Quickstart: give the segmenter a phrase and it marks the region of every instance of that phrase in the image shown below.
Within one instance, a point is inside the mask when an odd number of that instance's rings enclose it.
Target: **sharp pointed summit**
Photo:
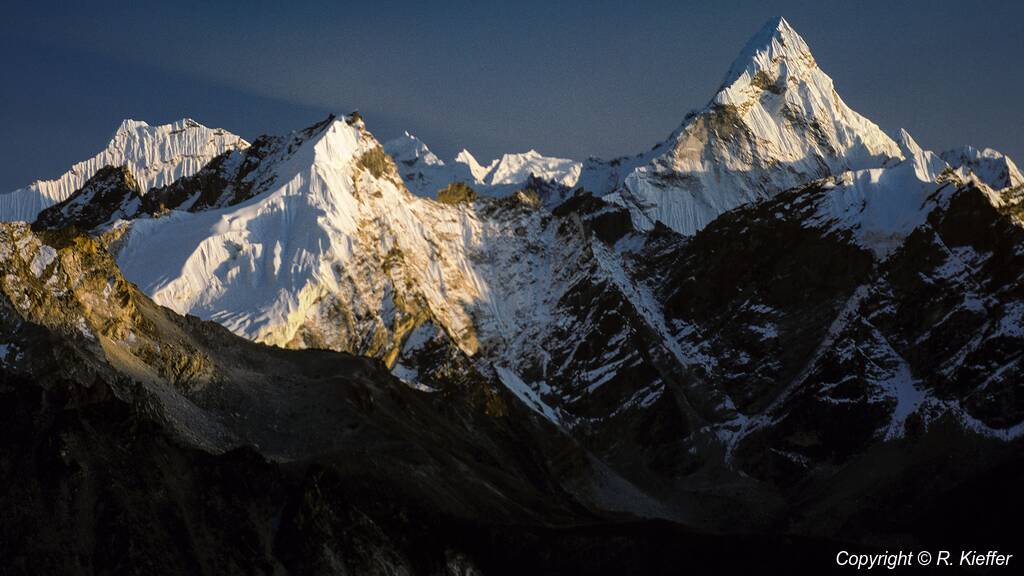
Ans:
[[[649,229],[658,221],[684,234],[693,235],[721,213],[743,204],[764,198],[812,180],[852,170],[880,167],[903,156],[899,146],[876,125],[848,107],[837,94],[832,80],[818,66],[807,45],[784,18],[773,19],[748,42],[726,76],[726,81],[702,112],[689,116],[671,137],[634,163],[633,171],[623,173],[617,164],[614,169],[624,175],[606,179],[585,173],[581,181],[611,181],[618,186],[607,198],[630,209],[636,226]],[[590,164],[588,168],[607,171],[609,167]]]
[[[924,150],[910,134],[906,129],[901,128],[898,134],[897,141],[906,160],[912,163],[917,176],[921,180],[927,182],[936,180],[941,173],[949,167],[944,160],[932,151]]]
[[[758,33],[754,35],[737,57],[730,68],[715,101],[721,104],[738,104],[750,85],[763,87],[773,85],[789,75],[803,73],[818,67],[806,42],[789,24],[782,16],[769,21]]]
[[[442,166],[446,164],[432,152],[424,142],[406,130],[403,135],[384,143],[385,148],[395,161],[411,167],[419,163],[429,166]]]
[[[497,160],[492,160],[492,162],[485,166],[480,164],[476,158],[469,150],[464,148],[455,156],[455,162],[467,166],[475,181],[482,182],[485,180],[496,164]]]

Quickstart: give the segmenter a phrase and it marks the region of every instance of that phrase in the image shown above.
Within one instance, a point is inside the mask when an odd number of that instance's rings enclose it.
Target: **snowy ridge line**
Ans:
[[[248,148],[248,143],[240,137],[218,128],[208,128],[190,119],[184,119],[170,124],[151,126],[142,121],[124,120],[105,149],[90,159],[77,163],[61,176],[53,180],[37,181],[24,188],[0,195],[0,221],[32,221],[44,209],[66,199],[79,189],[98,171],[106,166],[126,166],[138,182],[143,193],[151,188],[163,186],[181,178],[196,173],[211,160],[225,151]]]
[[[521,188],[532,177],[567,187],[575,186],[581,174],[582,163],[574,160],[544,156],[532,149],[523,153],[507,153],[485,165],[481,165],[468,150],[462,149],[451,162],[447,163],[438,158],[420,139],[406,131],[402,136],[383,143],[384,150],[394,159],[409,190],[418,196],[430,198],[436,197],[437,192],[450,184],[459,182],[470,185],[477,192],[485,196],[500,196],[509,194]]]

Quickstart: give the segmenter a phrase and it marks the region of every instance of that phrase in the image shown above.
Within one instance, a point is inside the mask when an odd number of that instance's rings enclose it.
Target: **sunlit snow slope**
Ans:
[[[217,320],[239,334],[272,344],[304,346],[303,339],[315,338],[323,346],[369,352],[367,342],[380,339],[382,347],[390,341],[394,318],[424,302],[468,351],[475,349],[467,308],[481,290],[475,273],[465,260],[465,245],[471,241],[475,229],[465,221],[473,216],[464,210],[413,197],[402,184],[392,164],[359,119],[327,121],[289,147],[289,156],[267,158],[259,170],[272,175],[268,189],[253,198],[231,206],[196,212],[175,211],[163,218],[134,220],[117,259],[125,272],[159,303],[179,311]]]

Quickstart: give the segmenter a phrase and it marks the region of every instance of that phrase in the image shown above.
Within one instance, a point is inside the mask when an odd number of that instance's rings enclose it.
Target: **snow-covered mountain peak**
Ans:
[[[244,142],[241,138],[227,133],[221,129],[211,129],[188,117],[163,125],[153,126],[143,120],[124,119],[114,133],[110,145],[123,141],[157,141],[184,134],[189,131],[194,131],[198,133],[204,133],[211,131],[234,137],[229,139]]]
[[[362,172],[370,174],[374,181],[388,181],[387,189],[401,196],[409,196],[394,165],[389,158],[383,147],[367,129],[361,117],[354,115],[339,118],[333,117],[312,128],[304,147],[312,148],[312,168],[328,185],[331,178],[351,179],[354,186],[352,190],[358,198]],[[297,159],[289,160],[304,170],[308,169],[304,155],[296,154]],[[327,185],[326,189],[340,190],[347,194],[349,190],[344,186]],[[314,192],[317,186],[310,186]]]
[[[226,151],[247,148],[249,144],[242,138],[222,129],[206,127],[188,118],[169,124],[152,126],[142,121],[128,119],[121,122],[105,149],[90,159],[77,163],[61,176],[53,180],[37,181],[26,187],[0,196],[0,220],[19,220],[32,221],[43,209],[66,200],[104,166],[127,166],[143,191],[166,185],[180,178],[196,173],[209,161]]]
[[[898,132],[895,140],[905,155],[910,155],[918,153],[923,150],[910,133],[905,128],[901,128]]]
[[[474,180],[478,182],[482,182],[486,179],[488,174],[493,170],[498,161],[497,159],[493,160],[486,166],[480,164],[473,154],[467,149],[463,148],[455,157],[455,162],[466,166],[469,170]]]
[[[494,185],[502,185],[522,183],[532,176],[548,181],[567,186],[574,186],[579,178],[583,164],[575,160],[544,156],[535,150],[531,149],[524,153],[504,154],[501,159],[494,163],[487,177],[487,183]]]
[[[253,170],[249,179],[261,183],[245,196],[250,197],[275,189],[285,195],[304,194],[320,195],[337,202],[339,193],[349,201],[348,195],[354,192],[358,195],[358,180],[362,173],[370,173],[375,178],[400,183],[400,176],[381,145],[366,128],[362,117],[354,113],[346,116],[331,115],[319,122],[283,137],[264,136],[259,139],[257,144],[265,150],[251,159],[238,159],[239,162],[259,163],[259,167]],[[407,194],[403,187],[399,187],[401,193]]]
[[[941,153],[941,157],[965,177],[972,175],[995,190],[1018,187],[1024,185],[1024,176],[1014,162],[1007,156],[990,148],[979,149],[972,146],[965,146],[960,148],[945,151]]]
[[[148,123],[144,121],[131,119],[124,119],[115,132],[115,136],[122,134],[127,134],[141,128],[145,128],[150,127]]]
[[[506,153],[485,165],[480,163],[474,155],[464,148],[455,157],[452,162],[446,163],[431,152],[421,140],[407,132],[405,134],[384,144],[384,149],[395,161],[408,188],[417,196],[434,197],[438,191],[453,183],[459,182],[469,185],[477,192],[485,196],[500,196],[512,193],[524,186],[531,176],[563,186],[574,186],[579,178],[583,164],[574,160],[544,156],[534,149],[521,153]]]
[[[848,171],[882,167],[905,157],[899,146],[876,125],[849,108],[836,93],[831,79],[818,66],[803,39],[782,19],[775,19],[758,33],[741,52],[723,87],[701,112],[688,116],[674,135],[644,156],[627,162],[599,164],[589,163],[581,182],[611,182],[609,200],[630,209],[635,225],[645,230],[660,222],[681,233],[691,236],[724,211],[818,179]]]
[[[819,67],[806,42],[782,17],[769,22],[745,47],[727,75],[726,81],[707,109],[684,125],[675,148],[675,156],[680,156],[680,142],[684,150],[690,150],[693,128],[699,128],[703,120],[709,120],[714,133],[705,136],[709,139],[722,139],[730,146],[744,143],[735,140],[749,138],[753,165],[760,160],[787,166],[783,172],[808,168],[812,173],[825,168],[831,173],[881,166],[885,161],[902,158],[900,147],[876,125],[848,107],[839,96],[830,77]],[[731,158],[727,158],[726,168],[743,169]],[[735,160],[747,160],[747,154],[735,154]],[[740,130],[728,130],[738,119]]]
[[[444,166],[444,162],[431,151],[424,142],[406,130],[403,135],[383,143],[384,148],[393,159],[408,166],[419,164],[430,166]]]
[[[940,156],[931,151],[924,151],[906,129],[901,128],[897,138],[897,142],[906,161],[911,162],[918,178],[923,181],[935,181],[949,166]]]
[[[721,90],[714,98],[714,102],[724,105],[738,105],[747,99],[752,87],[759,89],[766,89],[785,81],[790,77],[799,77],[818,67],[804,39],[794,30],[784,18],[778,17],[769,21],[758,33],[753,36],[735,60],[727,74]]]
[[[284,137],[261,137],[247,154],[237,154],[219,177],[201,178],[194,184],[198,198],[232,198],[197,210],[194,203],[158,218],[141,218],[131,221],[117,257],[124,270],[162,305],[215,320],[249,338],[275,344],[325,347],[381,353],[381,347],[391,346],[407,327],[396,320],[406,313],[433,314],[467,351],[476,348],[467,309],[478,295],[477,282],[460,247],[467,239],[451,232],[473,217],[465,209],[414,197],[407,191],[391,159],[358,117],[332,118]],[[240,195],[232,192],[240,183],[257,183]],[[236,175],[226,173],[231,166],[239,167]]]

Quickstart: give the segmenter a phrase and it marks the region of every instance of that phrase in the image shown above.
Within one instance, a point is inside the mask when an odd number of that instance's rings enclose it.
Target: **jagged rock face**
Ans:
[[[642,478],[661,477],[684,491],[713,470],[738,470],[783,493],[799,483],[909,436],[952,433],[961,441],[975,437],[1020,442],[1023,421],[1003,374],[1017,374],[1019,331],[1016,261],[1021,231],[1011,197],[965,184],[904,135],[907,160],[890,168],[852,172],[726,213],[689,240],[664,227],[637,234],[623,210],[579,195],[554,211],[560,230],[553,244],[586,246],[577,262],[596,261],[597,267],[567,268],[578,273],[552,309],[558,327],[543,343],[543,362],[523,360],[521,377],[560,417],[564,425],[639,485],[658,491]],[[568,242],[574,233],[587,241]],[[925,249],[921,238],[933,238]]]
[[[650,244],[665,270],[677,270],[677,277],[655,277],[669,322],[683,326],[682,340],[704,351],[704,383],[727,395],[737,426],[723,425],[732,456],[751,473],[775,481],[791,481],[824,464],[839,465],[884,440],[916,433],[944,419],[959,423],[967,436],[978,434],[994,438],[1020,438],[1024,423],[1010,379],[1021,370],[1015,350],[1021,346],[1017,309],[1020,305],[1017,254],[1022,231],[992,205],[984,191],[974,188],[955,189],[952,183],[937,187],[926,222],[915,228],[897,250],[882,261],[864,249],[849,229],[807,224],[821,203],[843,191],[835,189],[806,189],[783,194],[774,201],[726,214],[690,241],[676,246],[663,240]],[[788,469],[791,475],[774,477],[765,470]]]
[[[71,226],[77,226],[87,231],[107,226],[118,220],[133,217],[137,214],[143,203],[139,185],[127,167],[113,167],[109,166],[101,169],[78,190],[65,200],[42,211],[33,224],[33,229],[56,229]]]
[[[622,303],[609,303],[607,291],[587,294],[602,307],[587,309],[592,317],[613,317],[608,323],[569,324],[577,352],[576,370],[545,380],[546,400],[566,412],[617,406],[621,412],[593,418],[571,429],[594,451],[650,494],[694,514],[693,502],[679,502],[678,493],[698,492],[709,502],[729,491],[752,498],[740,505],[744,510],[787,520],[794,528],[853,534],[876,524],[843,525],[865,497],[901,502],[900,514],[912,515],[936,494],[1011,459],[1024,434],[1024,417],[1018,405],[1021,339],[1019,257],[1022,229],[996,207],[985,189],[933,183],[925,218],[894,251],[877,253],[848,221],[820,219],[822,209],[850,191],[826,182],[725,214],[689,240],[661,227],[619,252],[623,271],[635,284]],[[639,313],[655,308],[669,337],[646,338],[642,332],[660,324]],[[647,394],[641,406],[630,405],[629,391]],[[728,521],[735,527],[752,521],[749,514]],[[640,342],[638,360],[621,362],[633,349]],[[727,510],[702,511],[722,520]],[[588,391],[577,397],[557,395],[581,389]],[[920,199],[917,189],[902,191]],[[547,351],[557,358],[557,344]],[[930,489],[919,489],[927,477]]]
[[[0,226],[4,397],[4,507],[24,515],[25,533],[4,532],[14,563],[69,571],[145,565],[153,556],[164,559],[150,570],[357,570],[378,567],[428,573],[437,566],[478,566],[511,544],[575,559],[578,546],[607,553],[650,540],[658,530],[553,540],[534,523],[605,522],[611,509],[674,517],[691,526],[745,531],[779,521],[798,533],[862,535],[848,524],[851,498],[904,501],[896,527],[923,522],[922,514],[967,478],[993,470],[1012,457],[1024,414],[1014,399],[1019,379],[1020,231],[983,190],[937,185],[926,218],[896,251],[880,255],[861,243],[849,220],[820,220],[821,207],[847,191],[826,181],[726,215],[690,239],[663,227],[638,234],[625,211],[580,194],[552,213],[529,194],[480,206],[479,220],[497,234],[511,221],[517,250],[479,256],[507,272],[553,265],[552,286],[550,332],[525,333],[518,346],[550,355],[531,369],[504,363],[495,382],[479,362],[494,344],[485,339],[472,357],[455,346],[444,330],[424,320],[408,333],[396,361],[433,392],[412,391],[373,362],[328,352],[275,350],[243,341],[212,325],[171,315],[134,290],[97,242],[63,230],[34,234],[24,225]],[[528,418],[526,406],[558,420],[612,468],[597,463],[541,419]],[[976,329],[968,342],[949,335],[966,317]],[[892,517],[888,507],[853,517],[853,524]],[[747,380],[732,373],[735,366],[759,366]],[[915,492],[922,473],[932,480],[924,494]],[[817,489],[842,484],[846,497]],[[55,511],[42,515],[40,501],[55,502]],[[950,453],[970,466],[949,466]],[[203,544],[181,544],[186,532]],[[895,462],[885,449],[909,456]]]
[[[509,392],[496,388],[486,395],[486,404],[473,396],[486,391],[477,382],[447,386],[442,397],[412,390],[390,375],[380,362],[335,352],[268,348],[235,337],[217,325],[175,315],[153,303],[126,281],[98,241],[68,230],[35,234],[24,224],[6,224],[0,227],[5,252],[0,260],[0,303],[4,375],[48,393],[66,394],[69,402],[114,401],[129,404],[185,445],[217,454],[252,445],[265,457],[284,463],[321,457],[362,459],[375,452],[366,448],[371,444],[396,442],[394,466],[409,468],[394,477],[403,477],[415,466],[425,466],[409,496],[432,495],[429,501],[448,514],[472,516],[485,511],[529,516],[551,506],[575,506],[564,499],[517,494],[495,508],[473,488],[428,487],[435,470],[462,466],[462,477],[489,492],[507,481],[498,477],[518,466],[534,480],[517,479],[508,484],[512,491],[529,490],[536,480],[541,490],[559,490],[555,476],[544,470],[547,447],[574,459],[572,441],[554,434],[552,426],[513,425],[525,412]],[[548,436],[540,453],[522,439],[530,435]],[[582,478],[575,467],[565,478],[574,481]],[[442,456],[429,447],[446,446]]]
[[[1024,230],[1004,216],[981,190],[966,188],[955,194],[944,208],[930,213],[927,224],[916,230],[898,254],[886,263],[885,274],[892,288],[875,307],[903,347],[903,353],[925,387],[934,390],[939,398],[959,400],[967,422],[980,431],[1015,437],[1023,429],[1024,409],[1020,396],[1024,302],[1021,278]]]
[[[117,257],[126,274],[161,304],[219,322],[247,338],[290,347],[322,347],[371,355],[413,371],[400,357],[417,349],[406,341],[416,328],[432,329],[463,355],[479,356],[485,364],[480,369],[492,380],[509,373],[495,368],[533,364],[540,343],[531,337],[548,335],[551,309],[578,265],[593,268],[593,257],[587,254],[589,238],[561,232],[535,193],[522,193],[507,199],[448,204],[413,197],[405,190],[391,160],[359,122],[330,119],[297,135],[285,154],[257,154],[262,138],[235,163],[263,184],[244,202],[215,203],[223,208],[198,207],[195,198],[235,198],[237,177],[207,177],[224,164],[218,160],[195,177],[148,194],[146,200],[175,197],[183,208],[160,218],[138,218],[126,224]]]
[[[187,342],[167,339],[168,334],[159,335],[159,326],[140,309],[139,300],[144,299],[122,276],[107,252],[98,242],[69,229],[34,233],[25,224],[4,224],[0,232],[4,248],[0,256],[3,277],[0,283],[8,313],[7,338],[13,338],[5,365],[9,370],[24,371],[36,380],[56,369],[61,378],[80,380],[85,388],[91,386],[90,379],[111,379],[111,368],[103,366],[105,358],[124,363],[125,370],[135,377],[165,380],[192,388],[201,388],[217,377],[206,357]],[[46,352],[28,344],[19,343],[16,337],[29,324],[42,327],[63,339],[75,352],[51,366]]]
[[[197,172],[211,160],[226,151],[243,149],[249,145],[241,138],[222,129],[205,127],[190,119],[184,119],[172,124],[152,126],[140,121],[124,120],[105,149],[94,157],[74,165],[69,171],[55,180],[37,181],[25,188],[0,195],[0,221],[34,221],[41,211],[65,200],[81,187],[101,169],[108,166],[118,167],[125,166],[134,177],[143,193],[152,187],[164,186],[180,178]]]

